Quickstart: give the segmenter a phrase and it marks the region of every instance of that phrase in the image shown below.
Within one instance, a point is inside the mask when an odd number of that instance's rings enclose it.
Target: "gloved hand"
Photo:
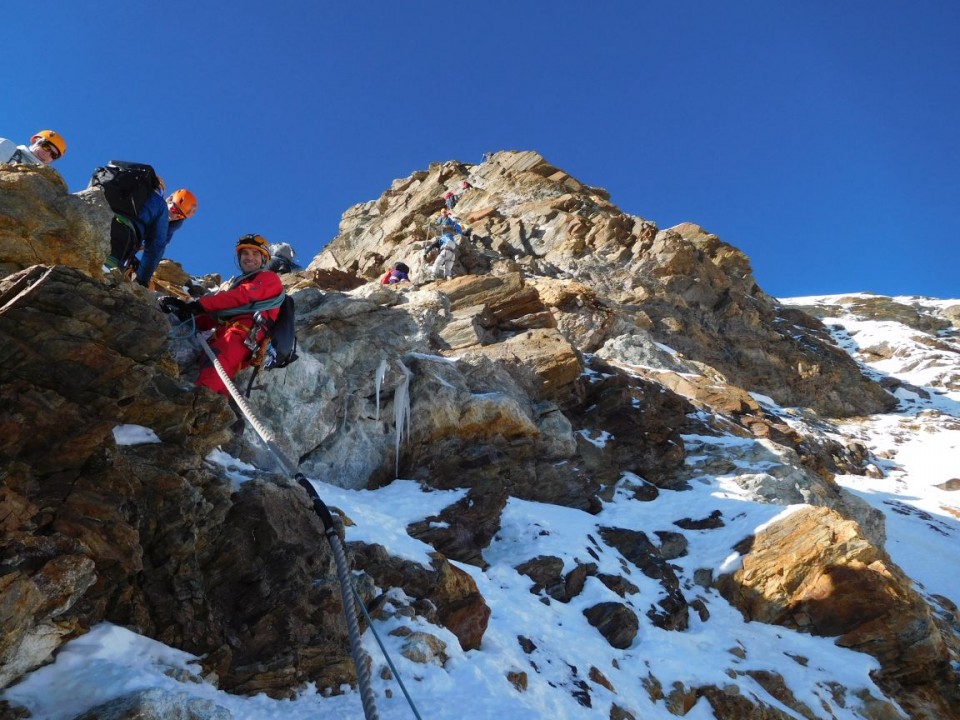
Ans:
[[[202,305],[197,301],[188,302],[173,296],[165,296],[159,299],[159,307],[163,312],[172,313],[183,322],[191,317],[204,312]]]
[[[163,296],[158,299],[159,308],[166,313],[175,313],[181,309],[186,305],[186,302],[174,296]]]

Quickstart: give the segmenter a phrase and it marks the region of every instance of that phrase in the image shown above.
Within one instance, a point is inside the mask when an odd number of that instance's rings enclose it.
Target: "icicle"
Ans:
[[[395,390],[394,398],[395,444],[395,476],[399,475],[399,462],[400,446],[405,435],[409,435],[411,410],[410,409],[409,387],[412,373],[399,359],[397,362],[403,374],[403,379]]]
[[[376,371],[375,378],[376,400],[375,420],[379,421],[380,399],[380,393],[381,387],[387,368],[387,362],[385,356],[381,361]]]

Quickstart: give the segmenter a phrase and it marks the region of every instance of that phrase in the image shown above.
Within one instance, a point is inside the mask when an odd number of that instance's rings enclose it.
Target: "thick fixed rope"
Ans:
[[[359,643],[360,635],[356,607],[353,601],[356,591],[350,579],[345,552],[336,531],[331,514],[310,481],[302,474],[298,474],[296,480],[313,500],[314,510],[324,524],[325,532],[332,548],[340,582],[340,591],[348,628],[348,635],[355,660],[364,711],[368,720],[378,717],[371,686],[369,658]],[[355,659],[362,656],[362,662]]]
[[[277,444],[273,435],[259,420],[253,412],[246,400],[233,383],[207,342],[202,336],[197,335],[202,348],[212,363],[231,396],[253,428],[263,440],[267,447],[273,454],[281,466],[291,477],[297,475],[297,466],[281,450]]]
[[[312,499],[314,509],[324,524],[326,536],[333,552],[348,631],[351,654],[356,668],[363,707],[366,720],[380,720],[371,685],[370,670],[371,662],[361,644],[357,613],[350,590],[353,586],[346,560],[345,552],[336,531],[329,511],[307,478],[297,471],[297,466],[281,451],[272,434],[260,423],[244,398],[237,389],[205,339],[198,335],[200,343],[235,402],[282,467],[304,488]]]
[[[374,637],[384,656],[417,720],[422,720],[422,719],[414,703],[403,682],[401,677],[379,635],[376,630],[372,620],[363,603],[355,587],[351,585],[357,604],[368,623],[370,629]]]

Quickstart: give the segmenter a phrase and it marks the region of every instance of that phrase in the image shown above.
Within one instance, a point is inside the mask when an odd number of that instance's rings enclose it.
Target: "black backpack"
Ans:
[[[151,165],[111,160],[106,166],[97,168],[91,177],[90,186],[102,187],[109,207],[116,213],[135,218],[146,201],[160,186],[159,178]]]
[[[269,370],[285,368],[299,358],[296,352],[297,340],[295,332],[295,304],[293,298],[287,294],[282,304],[278,315],[270,331],[271,343],[275,356],[265,367]]]

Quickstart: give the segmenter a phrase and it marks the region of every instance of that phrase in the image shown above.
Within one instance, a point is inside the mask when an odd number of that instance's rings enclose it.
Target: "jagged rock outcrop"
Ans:
[[[911,582],[883,550],[869,543],[858,526],[826,508],[801,509],[748,538],[736,548],[742,554],[742,566],[733,573],[721,576],[716,583],[720,592],[750,620],[784,625],[814,634],[837,637],[838,644],[868,653],[879,659],[882,668],[876,673],[879,684],[898,698],[901,704],[925,717],[951,717],[960,699],[950,667],[950,654],[928,606],[913,588]]]
[[[46,661],[60,643],[105,619],[206,657],[226,688],[286,695],[308,680],[336,688],[355,677],[346,647],[339,595],[333,585],[332,559],[320,525],[300,488],[249,483],[234,495],[231,481],[202,458],[226,438],[233,416],[223,399],[205,391],[188,391],[179,380],[169,351],[168,325],[159,312],[143,301],[138,285],[112,289],[72,268],[37,266],[0,280],[0,517],[2,521],[0,601],[3,629],[0,641],[0,685]],[[146,426],[154,431],[159,441],[144,445],[117,445],[114,432],[121,425]],[[314,618],[322,609],[331,618],[319,627]],[[320,577],[328,577],[328,587],[315,585]]]
[[[651,222],[619,211],[604,190],[583,185],[535,154],[502,152],[480,166],[446,162],[393,183],[380,199],[356,206],[344,214],[339,234],[311,264],[310,269],[341,269],[373,280],[397,259],[408,262],[416,278],[428,277],[420,249],[430,231],[432,217],[442,206],[443,189],[452,182],[466,179],[474,186],[459,200],[455,211],[473,224],[471,239],[460,242],[459,273],[502,275],[518,269],[549,288],[552,279],[574,280],[572,288],[548,298],[558,327],[567,329],[577,341],[588,340],[587,351],[621,335],[644,330],[688,359],[711,367],[727,383],[768,395],[785,405],[806,405],[828,415],[857,415],[891,408],[895,401],[879,386],[865,378],[847,355],[806,327],[781,316],[779,305],[758,287],[744,253],[690,222],[662,231]]]
[[[954,343],[950,343],[947,336],[955,336],[960,328],[960,304],[953,304],[922,298],[892,298],[862,293],[850,296],[839,296],[827,305],[795,305],[790,309],[803,311],[805,317],[813,316],[828,321],[832,312],[853,313],[867,321],[902,324],[914,332],[894,344],[882,341],[863,340],[856,331],[851,333],[850,341],[855,344],[857,356],[867,361],[874,362],[897,358],[906,361],[906,366],[915,370],[929,370],[927,381],[951,391],[960,390],[960,356]],[[899,379],[881,378],[881,385],[893,392],[902,387],[909,392],[925,392],[915,386],[907,387]],[[842,311],[836,306],[846,306]]]
[[[361,543],[350,543],[357,567],[370,574],[380,587],[400,588],[409,596],[416,599],[416,610],[428,620],[443,625],[456,636],[462,648],[466,650],[478,648],[490,617],[490,610],[470,576],[454,566],[441,554],[432,554],[430,567],[411,561],[391,557],[385,547]]]
[[[93,277],[102,275],[100,269],[104,259],[109,253],[109,229],[112,215],[99,188],[71,196],[65,182],[56,170],[47,166],[2,164],[0,168],[0,276],[38,264],[61,264],[75,267]]]

